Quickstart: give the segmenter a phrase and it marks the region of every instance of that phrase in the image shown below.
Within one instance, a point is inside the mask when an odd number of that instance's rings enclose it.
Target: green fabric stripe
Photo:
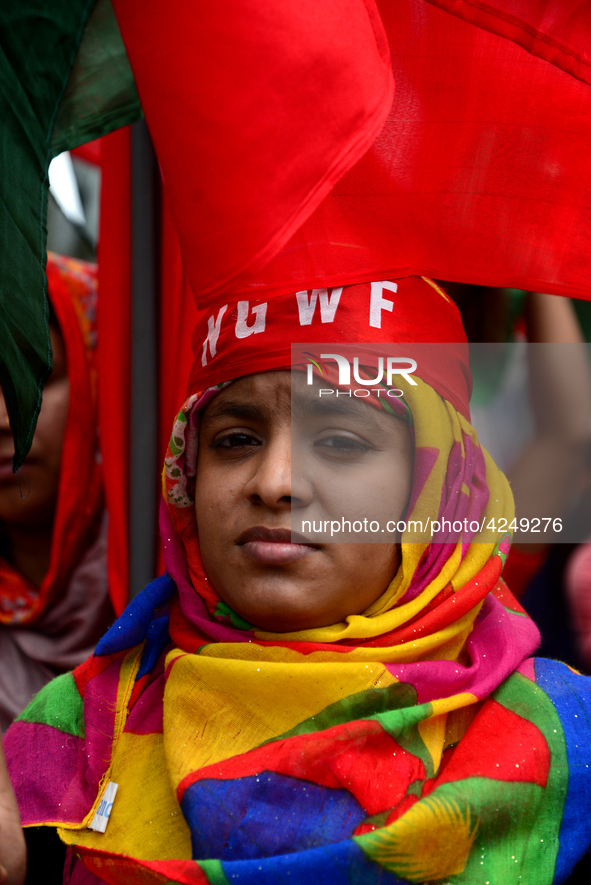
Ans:
[[[546,879],[539,878],[538,863],[543,839],[545,863],[551,864],[551,875],[547,881],[553,882],[554,867],[559,847],[558,839],[568,787],[568,761],[563,727],[555,707],[545,692],[528,678],[519,673],[514,673],[492,695],[499,703],[536,725],[546,739],[551,753],[551,762],[547,785],[542,792],[537,819],[539,827],[531,829],[528,840],[529,854],[524,854],[529,862],[521,881],[539,881],[541,885]]]
[[[553,882],[562,814],[568,782],[568,769],[562,727],[555,709],[545,692],[521,674],[515,672],[492,694],[496,701],[538,727],[547,740],[551,755],[547,786],[477,776],[443,784],[429,794],[425,806],[434,803],[441,808],[455,809],[466,819],[469,812],[470,832],[476,827],[476,837],[463,872],[446,877],[450,885],[471,885],[488,882],[506,885],[522,885],[526,883],[549,885]],[[386,857],[384,832],[375,831],[353,839],[359,846],[375,862]],[[390,852],[391,865],[387,867],[400,876],[412,878],[414,861],[420,861],[420,857],[412,852],[405,856],[404,846],[400,844]],[[486,747],[480,747],[481,752],[486,753]]]
[[[413,686],[405,683],[397,683],[386,687],[370,689],[352,695],[330,705],[323,710],[276,738],[271,739],[268,743],[289,738],[298,735],[321,731],[343,723],[360,719],[378,719],[386,730],[390,731],[387,725],[381,722],[381,716],[393,711],[400,712],[403,708],[412,707],[416,702],[416,691]]]
[[[455,809],[465,817],[469,812],[470,830],[477,826],[476,838],[463,872],[446,877],[451,885],[473,885],[477,882],[502,883],[506,885],[522,885],[526,882],[538,885],[549,885],[553,882],[562,814],[568,783],[568,767],[562,726],[553,705],[547,695],[530,680],[516,672],[492,694],[496,701],[538,727],[547,740],[551,755],[547,786],[481,777],[471,777],[437,787],[429,796],[427,802],[435,802],[441,807]],[[384,834],[378,830],[353,839],[366,854],[376,861],[384,857]],[[391,870],[400,876],[412,877],[416,857],[412,852],[405,856],[404,845],[390,851]],[[396,725],[394,715],[380,715],[384,727]],[[396,734],[396,739],[402,744],[405,735]],[[411,741],[407,748],[414,752]]]
[[[536,784],[499,781],[486,778],[476,777],[441,785],[427,797],[426,805],[435,801],[445,807],[458,809],[463,813],[469,810],[471,831],[477,824],[477,835],[463,872],[445,877],[445,882],[451,885],[472,885],[489,882],[493,885],[549,885],[553,882],[555,853],[550,844],[548,853],[541,850],[541,830],[537,828],[538,818],[544,799],[544,789]],[[352,837],[368,857],[378,863],[383,862],[384,832],[376,831]],[[399,875],[413,881],[410,863],[417,858],[412,855],[406,859],[402,850],[387,868]]]
[[[229,882],[223,870],[221,861],[215,859],[210,860],[203,860],[198,862],[198,865],[206,875],[210,885],[229,885]]]
[[[33,699],[16,720],[49,725],[67,734],[82,738],[84,737],[84,715],[83,700],[78,690],[72,672],[59,676],[43,688]]]
[[[221,618],[226,617],[229,619],[231,624],[238,629],[247,631],[253,629],[253,626],[232,610],[224,601],[220,601],[216,606],[215,613],[215,617]]]
[[[432,703],[424,703],[424,704],[399,710],[391,710],[369,718],[375,718],[382,726],[404,750],[419,758],[423,762],[426,778],[434,777],[434,769],[432,757],[422,739],[417,727],[420,722],[429,718],[432,713]]]

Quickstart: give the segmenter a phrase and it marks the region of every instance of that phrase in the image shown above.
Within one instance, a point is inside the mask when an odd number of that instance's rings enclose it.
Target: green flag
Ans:
[[[14,468],[20,467],[31,445],[41,401],[43,384],[52,370],[45,274],[46,252],[46,216],[49,164],[55,155],[141,118],[141,110],[133,77],[110,0],[20,0],[0,6],[0,385],[4,394],[15,442]]]

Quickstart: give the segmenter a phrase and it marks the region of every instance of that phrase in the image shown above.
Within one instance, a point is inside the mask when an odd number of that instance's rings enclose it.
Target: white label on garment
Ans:
[[[104,833],[108,823],[116,793],[119,785],[111,781],[107,786],[94,816],[88,827],[89,829]]]

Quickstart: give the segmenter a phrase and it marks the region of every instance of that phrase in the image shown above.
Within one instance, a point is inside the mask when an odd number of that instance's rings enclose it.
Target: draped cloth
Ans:
[[[38,690],[58,673],[70,670],[86,659],[112,618],[106,574],[106,518],[104,510],[96,412],[96,373],[95,368],[97,279],[95,265],[49,253],[47,266],[50,299],[64,341],[70,389],[68,415],[65,427],[49,566],[40,587],[33,586],[5,559],[0,557],[0,725],[5,729]],[[21,484],[26,485],[26,463],[21,472]]]
[[[132,0],[114,0],[113,4],[162,171],[164,185],[181,242],[184,266],[200,309],[213,306],[225,291],[293,290],[416,273],[447,280],[590,297],[589,276],[591,101],[590,9],[576,0],[550,4],[541,0],[348,0],[344,2],[249,2],[234,0],[222,9],[184,0],[165,12],[157,0],[145,0],[140,13]],[[355,130],[355,145],[364,145],[355,161],[334,176],[335,159],[350,154]],[[319,156],[330,179],[320,182],[316,174]]]
[[[24,824],[54,825],[70,848],[64,881],[73,885],[107,883],[308,883],[319,878],[331,885],[350,883],[560,883],[591,842],[588,681],[562,664],[530,658],[539,641],[539,632],[503,584],[501,572],[511,538],[502,535],[493,543],[442,536],[425,545],[401,538],[401,565],[386,591],[364,612],[327,627],[277,634],[250,626],[219,598],[204,574],[196,530],[193,495],[200,412],[217,393],[219,386],[189,396],[175,423],[165,463],[161,525],[167,571],[132,602],[85,664],[42,691],[7,734],[4,745]],[[402,384],[415,442],[413,483],[407,517],[432,514],[512,519],[513,505],[508,483],[481,447],[467,419],[420,377],[416,386]],[[87,827],[112,800],[104,797],[109,783],[119,784],[104,834]]]
[[[457,0],[402,0],[396,4],[378,0],[378,9],[388,37],[396,91],[390,115],[372,147],[343,178],[270,263],[238,287],[248,293],[282,287],[284,291],[362,279],[385,279],[410,273],[480,285],[503,286],[589,298],[590,115],[589,56],[590,8],[570,0],[551,4],[537,0],[496,0],[486,3]]]

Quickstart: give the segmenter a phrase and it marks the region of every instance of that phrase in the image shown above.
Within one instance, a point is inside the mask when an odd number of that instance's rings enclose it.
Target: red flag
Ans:
[[[487,3],[480,0],[427,0],[432,4],[476,25],[513,41],[534,55],[546,60],[587,83],[591,83],[591,11],[588,5],[577,0],[561,0],[557,3],[546,0],[493,0]]]
[[[202,308],[209,306],[226,287],[239,292],[270,289],[285,291],[417,274],[480,284],[512,286],[591,297],[591,88],[576,77],[585,77],[590,13],[574,4],[548,4],[530,0],[512,0],[475,6],[471,19],[490,28],[498,16],[494,34],[421,0],[379,1],[380,23],[372,3],[278,2],[254,5],[238,0],[222,7],[185,2],[165,11],[152,0],[142,6],[141,18],[132,0],[116,0],[115,6],[161,166],[189,280]],[[361,156],[377,131],[390,95],[381,25],[387,32],[397,93],[387,123],[370,150]],[[457,0],[440,0],[460,16],[474,6]],[[356,156],[360,160],[329,190]]]
[[[370,146],[382,126],[391,105],[393,86],[387,41],[373,1],[293,0],[229,0],[222,4],[180,0],[173,5],[150,0],[115,0],[114,6],[163,175],[171,210],[179,233],[185,267],[195,293],[208,293],[233,285],[249,271],[258,270],[273,257],[340,178]]]
[[[340,182],[274,261],[252,282],[257,291],[264,287],[290,290],[376,279],[386,279],[410,273],[482,285],[505,286],[591,298],[591,87],[506,39],[466,23],[421,0],[402,0],[394,5],[381,2],[380,9],[389,38],[396,90],[391,116],[371,149]],[[578,36],[574,19],[571,36],[575,46]]]

